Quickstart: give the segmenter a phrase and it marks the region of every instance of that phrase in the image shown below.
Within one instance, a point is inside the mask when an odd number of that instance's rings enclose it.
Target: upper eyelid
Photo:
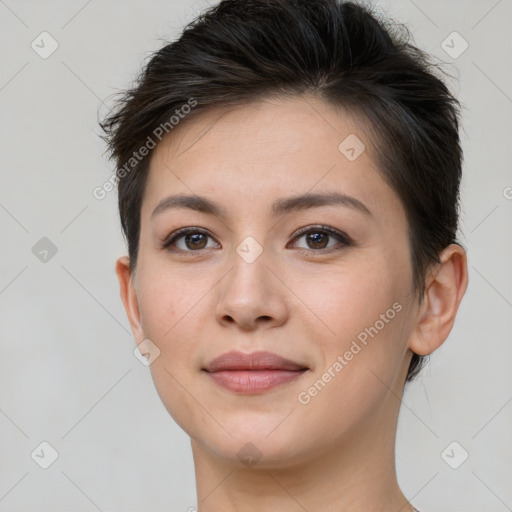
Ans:
[[[303,235],[315,230],[328,232],[328,233],[336,235],[342,238],[345,238],[350,241],[350,237],[345,233],[332,227],[319,225],[312,225],[310,226],[306,226],[295,231],[291,236],[295,238]]]

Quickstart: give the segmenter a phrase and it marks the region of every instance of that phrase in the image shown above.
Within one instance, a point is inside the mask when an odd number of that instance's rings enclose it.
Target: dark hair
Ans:
[[[144,158],[135,160],[134,155],[151,140],[154,146],[163,126],[168,133],[174,126],[173,117],[183,123],[212,107],[240,105],[263,97],[312,93],[357,118],[368,129],[376,163],[383,177],[400,197],[408,218],[413,291],[421,303],[425,290],[425,277],[430,266],[439,260],[439,252],[457,239],[462,153],[458,132],[459,104],[436,73],[440,68],[427,54],[410,43],[408,28],[377,15],[372,6],[341,0],[223,0],[186,25],[180,38],[157,51],[137,79],[133,89],[124,92],[104,121],[100,123],[111,158],[115,158],[119,209],[122,228],[127,241],[131,270],[136,269],[140,229],[140,214],[151,152]],[[410,381],[424,365],[423,356],[413,354],[407,377]]]

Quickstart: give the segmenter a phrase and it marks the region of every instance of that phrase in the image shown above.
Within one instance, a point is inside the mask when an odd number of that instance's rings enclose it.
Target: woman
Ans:
[[[449,334],[468,282],[466,252],[456,240],[462,155],[458,131],[458,104],[424,53],[410,44],[404,32],[360,4],[331,0],[224,0],[187,26],[179,39],[154,54],[134,88],[126,92],[102,126],[117,170],[120,218],[130,254],[116,261],[121,295],[137,345],[148,361],[156,389],[171,416],[191,438],[199,511],[413,511],[397,482],[394,457],[396,426],[404,385],[420,371],[424,358],[439,347]]]

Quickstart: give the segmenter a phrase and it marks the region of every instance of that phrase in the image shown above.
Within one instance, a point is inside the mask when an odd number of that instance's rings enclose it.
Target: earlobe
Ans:
[[[117,259],[115,269],[119,281],[120,289],[120,294],[130,325],[132,332],[137,343],[140,343],[144,338],[144,334],[142,328],[140,319],[141,317],[135,288],[130,270],[129,259],[126,255]]]
[[[447,338],[453,326],[459,306],[468,284],[467,260],[465,249],[456,244],[451,244],[443,250],[440,256],[440,263],[436,265],[428,278],[422,304],[418,312],[418,319],[409,343],[410,350],[419,355],[428,355],[437,349]]]

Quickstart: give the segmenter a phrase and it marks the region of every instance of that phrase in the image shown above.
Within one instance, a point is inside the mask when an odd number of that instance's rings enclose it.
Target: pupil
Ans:
[[[196,234],[188,235],[186,237],[186,241],[187,243],[191,241],[194,247],[197,248],[204,248],[200,245],[202,241],[204,244],[204,239],[205,239],[204,235],[200,233]],[[201,237],[203,237],[203,240],[201,240]]]
[[[308,235],[308,242],[311,241],[315,246],[317,249],[316,245],[320,244],[321,248],[323,248],[322,243],[322,239],[325,239],[326,235],[322,233],[314,233]]]

